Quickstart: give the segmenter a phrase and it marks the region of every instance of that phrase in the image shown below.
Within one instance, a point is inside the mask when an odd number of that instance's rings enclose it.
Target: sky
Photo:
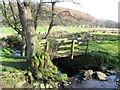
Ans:
[[[120,0],[73,0],[76,2],[80,3],[80,5],[72,3],[73,2],[68,2],[70,0],[66,0],[67,2],[61,2],[56,4],[56,6],[64,7],[78,10],[88,13],[96,18],[101,19],[107,19],[115,21],[118,21],[118,3]]]
[[[75,4],[69,1],[73,1],[72,0],[63,0],[66,1],[67,2],[64,2],[56,3],[56,6],[69,8],[79,10],[87,13],[95,17],[95,18],[102,19],[107,19],[115,21],[118,21],[118,3],[120,0],[73,0],[75,2],[80,3],[80,5],[76,4]],[[42,0],[45,1],[52,1],[50,0]],[[40,1],[38,0],[32,0],[35,1]],[[62,0],[61,0],[58,1],[64,1]],[[53,1],[55,0],[51,0]]]

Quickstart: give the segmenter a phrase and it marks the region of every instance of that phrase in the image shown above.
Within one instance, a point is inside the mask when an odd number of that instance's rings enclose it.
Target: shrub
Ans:
[[[16,36],[8,36],[5,40],[7,43],[9,48],[18,50],[22,50],[22,48],[24,44],[24,42],[20,37]]]

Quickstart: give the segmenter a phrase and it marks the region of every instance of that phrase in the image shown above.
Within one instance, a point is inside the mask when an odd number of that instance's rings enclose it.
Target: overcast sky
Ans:
[[[118,21],[118,3],[120,0],[75,0],[75,1],[80,3],[81,5],[82,6],[75,4],[74,4],[70,2],[57,3],[56,5],[58,6],[65,7],[69,8],[74,9],[80,10],[88,13],[92,15],[97,18],[104,19],[108,19],[116,21]],[[70,0],[66,0],[68,1]]]

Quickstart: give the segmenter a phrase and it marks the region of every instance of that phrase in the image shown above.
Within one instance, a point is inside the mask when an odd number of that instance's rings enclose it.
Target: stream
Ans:
[[[112,76],[108,76],[108,79],[105,81],[100,81],[95,79],[87,80],[83,80],[80,82],[76,82],[76,80],[74,80],[72,81],[71,88],[110,88],[112,90],[113,88],[113,90],[117,88],[116,78],[118,77],[114,76],[110,75]]]
[[[98,89],[99,88],[101,90],[105,89],[114,90],[118,88],[118,85],[116,80],[119,78],[117,75],[113,75],[107,76],[106,80],[102,81],[96,79],[84,80],[79,81],[78,74],[76,78],[76,76],[74,76],[70,78],[71,84],[71,86],[69,87],[74,88],[83,88],[81,89],[85,88],[83,89],[89,89],[96,90],[96,87]]]
[[[15,54],[17,56],[21,56],[21,51],[19,50],[12,50],[11,48],[11,52]]]
[[[118,79],[118,75],[114,74],[112,74],[106,77],[106,80],[103,81],[95,79],[83,80],[84,79],[80,80],[78,79],[80,79],[80,75],[78,74],[79,75],[75,75],[71,77],[69,77],[69,82],[71,82],[70,86],[68,87],[73,88],[89,89],[96,90],[96,87],[98,90],[98,88],[102,90],[105,89],[114,90],[118,88],[118,86],[116,80]],[[58,72],[59,73],[61,73],[60,69]]]

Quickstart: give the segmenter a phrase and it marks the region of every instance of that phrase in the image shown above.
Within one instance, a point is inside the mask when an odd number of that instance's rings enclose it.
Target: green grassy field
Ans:
[[[18,83],[18,78],[23,78],[20,80],[23,80],[24,76],[22,73],[20,75],[17,73],[22,72],[26,72],[28,69],[28,63],[22,61],[20,61],[26,57],[24,57],[16,56],[10,52],[10,50],[8,48],[0,46],[0,72],[2,76],[2,80],[6,83],[10,85],[14,82],[14,85],[17,81]],[[89,45],[89,51],[97,51],[95,52],[99,51],[108,53],[108,57],[112,59],[114,62],[118,62],[119,61],[118,58],[119,57],[118,54],[118,37],[113,35],[112,33],[112,36],[102,36],[102,41],[99,43],[98,43],[91,41]],[[62,29],[66,29],[70,31],[71,32],[79,32],[81,30],[87,30],[90,28],[84,28],[72,27],[68,27],[56,26],[58,27],[53,27],[52,31],[53,30]],[[6,27],[2,27],[4,28],[0,28],[0,32],[2,32],[2,34],[16,34],[16,33],[12,28]],[[37,33],[40,32],[44,32],[46,31],[48,27],[46,26],[42,26],[44,27],[38,27],[37,29]],[[116,65],[116,69],[119,69],[120,67],[120,63],[115,63]],[[86,46],[80,46],[79,49],[81,50],[85,50]],[[100,32],[98,33],[96,34],[103,34]]]
[[[76,32],[85,31],[93,30],[96,28],[83,28],[79,27],[67,26],[56,26],[52,27],[51,31],[60,30],[67,30],[69,32],[78,33]],[[18,33],[10,27],[0,27],[0,33],[5,34],[13,34],[11,35]],[[47,32],[49,26],[45,25],[46,26],[38,26],[36,30],[37,33],[42,32]],[[113,35],[119,35],[117,34],[116,34],[108,32],[104,33],[99,31],[95,32],[90,33],[92,34],[104,34],[102,35],[106,34]]]
[[[67,26],[68,27],[60,26],[56,26],[54,27],[53,27],[51,31],[58,30],[67,30],[71,32],[79,32],[81,30],[89,30],[89,28],[85,28],[75,27],[69,26],[71,27]],[[11,28],[11,27],[0,27],[0,33],[5,34],[15,34],[18,33]],[[37,34],[39,32],[47,32],[48,28],[48,26],[38,26],[36,30]]]
[[[10,27],[0,27],[0,33],[5,34],[11,34],[12,35],[18,33]]]
[[[92,40],[89,44],[89,50],[99,51],[103,51],[108,52],[112,55],[117,55],[118,53],[118,36],[102,36],[101,35],[102,39],[100,43],[98,43],[95,41],[93,42]],[[84,48],[84,50],[86,46],[83,46],[79,48]]]
[[[17,56],[10,52],[10,50],[8,48],[0,46],[0,74],[2,78],[1,79],[0,86],[2,82],[4,84],[3,86],[6,87],[14,87],[16,84],[17,83],[21,81],[22,80],[24,80],[25,76],[24,78],[24,73],[27,72],[28,68],[28,63],[25,62],[21,60],[25,58],[26,57]]]
[[[89,46],[89,50],[103,51],[107,51],[108,52],[112,54],[110,55],[115,55],[116,54],[117,56],[118,52],[118,46],[117,33],[114,37],[114,34],[110,34],[113,36],[103,36],[102,35],[103,39],[101,43],[94,43],[94,45],[92,41]],[[52,31],[56,30],[60,30],[65,29],[70,31],[71,32],[79,32],[81,30],[86,30],[84,31],[91,29],[89,28],[84,28],[69,26],[70,27],[57,26],[55,27],[54,28],[53,26]],[[0,29],[2,32],[2,34],[16,34],[16,33],[12,28],[8,27],[1,27]],[[7,56],[5,57],[1,57],[5,60],[9,59],[10,60],[18,58],[20,59],[24,57],[18,57],[8,53],[10,52],[5,49],[3,50],[6,52],[3,52],[8,54],[3,56]],[[49,26],[38,26],[36,32],[37,30],[37,34],[39,32],[43,32],[47,31],[48,27]],[[92,34],[100,34],[104,35],[105,33],[100,32],[96,32]],[[85,46],[81,46],[83,47],[80,47],[80,49],[85,49]],[[0,51],[1,54],[2,54],[4,53]],[[2,49],[0,46],[0,50]]]

